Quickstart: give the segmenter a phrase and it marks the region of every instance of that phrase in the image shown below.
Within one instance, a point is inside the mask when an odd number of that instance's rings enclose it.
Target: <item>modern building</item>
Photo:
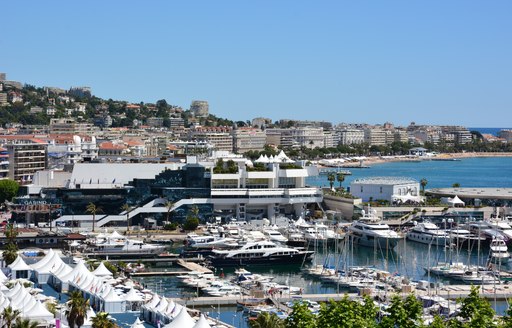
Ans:
[[[151,218],[161,222],[170,218],[177,220],[184,220],[193,206],[197,206],[203,219],[219,216],[228,219],[234,218],[241,220],[272,218],[282,215],[297,216],[304,215],[307,204],[321,202],[323,198],[320,188],[306,186],[306,178],[319,173],[315,166],[304,166],[302,162],[293,164],[275,162],[258,165],[258,169],[254,169],[255,164],[242,157],[233,157],[237,170],[228,174],[214,168],[219,161],[197,162],[196,157],[187,157],[187,163],[176,162],[165,163],[77,163],[70,172],[63,187],[32,186],[33,193],[29,195],[32,200],[60,205],[53,218],[55,222],[73,227],[90,228],[94,218],[96,227],[117,225],[126,226],[128,218],[132,225],[143,225],[146,218]],[[91,202],[102,209],[102,213],[93,217],[90,213],[86,213],[86,206]],[[132,208],[127,212],[121,209],[126,203]],[[20,197],[15,203],[21,202],[28,197]]]
[[[197,127],[189,130],[189,139],[195,141],[200,141],[205,142],[212,145],[214,150],[223,150],[231,152],[233,151],[233,137],[231,134],[231,128],[225,127]]]
[[[368,128],[364,128],[364,142],[370,145],[371,146],[381,146],[386,145],[387,137],[387,130],[385,130],[380,127],[372,127]]]
[[[92,124],[88,123],[80,123],[76,122],[73,118],[52,118],[50,121],[50,134],[60,134],[83,135],[94,135],[99,129]]]
[[[392,203],[420,203],[421,199],[419,192],[420,188],[419,182],[411,178],[393,177],[372,177],[354,180],[351,184],[350,189],[351,194],[356,197],[361,199],[366,202],[372,200],[383,200]]]

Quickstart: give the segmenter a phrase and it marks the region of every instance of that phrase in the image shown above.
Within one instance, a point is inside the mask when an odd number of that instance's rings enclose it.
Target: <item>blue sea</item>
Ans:
[[[512,129],[510,128],[485,128],[471,127],[467,129],[470,131],[477,131],[483,134],[491,134],[495,136],[497,136],[500,130],[508,129]]]
[[[437,188],[450,187],[455,183],[459,183],[461,187],[499,187],[504,188],[508,187],[512,188],[512,157],[495,157],[491,158],[465,158],[458,161],[431,161],[409,162],[391,162],[373,165],[369,168],[362,168],[348,169],[352,174],[345,177],[343,184],[345,187],[349,186],[351,181],[360,178],[385,176],[413,178],[419,181],[423,178],[427,179],[428,183],[426,188]],[[328,187],[329,183],[326,175],[309,178],[306,183],[316,186]]]

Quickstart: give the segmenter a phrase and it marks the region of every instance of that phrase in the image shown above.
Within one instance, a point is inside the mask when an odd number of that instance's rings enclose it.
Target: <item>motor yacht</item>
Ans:
[[[489,258],[492,262],[499,263],[505,263],[509,261],[511,256],[512,255],[508,252],[508,248],[505,242],[502,238],[495,238],[495,239],[491,241]]]
[[[310,261],[314,252],[284,246],[280,246],[270,241],[259,241],[257,242],[249,242],[240,248],[233,250],[213,250],[211,255],[208,258],[213,266],[269,265],[273,263],[285,264],[298,263],[302,263],[305,261]]]
[[[374,247],[378,247],[382,249],[393,249],[403,237],[395,231],[391,230],[389,226],[381,221],[375,214],[374,212],[368,215],[363,212],[363,217],[357,221],[354,221],[349,227],[349,231],[352,237],[353,242],[363,246]]]
[[[448,233],[444,230],[438,228],[435,224],[428,222],[423,222],[414,226],[411,230],[407,232],[406,237],[409,240],[421,243],[432,245],[437,245],[442,246],[446,245],[450,243],[450,237]]]

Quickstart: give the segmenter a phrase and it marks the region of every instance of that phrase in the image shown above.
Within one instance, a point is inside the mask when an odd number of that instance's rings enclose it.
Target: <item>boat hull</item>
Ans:
[[[402,238],[389,238],[375,237],[366,235],[358,236],[354,235],[352,238],[353,242],[361,246],[370,247],[377,247],[381,249],[391,249],[395,248],[398,243]]]
[[[412,232],[407,234],[407,239],[411,241],[412,241],[429,245],[440,246],[448,245],[449,244],[451,240],[449,236],[438,236],[428,235]]]

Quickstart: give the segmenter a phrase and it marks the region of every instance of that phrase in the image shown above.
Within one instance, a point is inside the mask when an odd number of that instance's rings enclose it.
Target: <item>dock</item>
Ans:
[[[284,294],[281,296],[273,296],[273,298],[255,298],[250,296],[242,295],[215,297],[174,298],[174,301],[179,302],[188,306],[210,306],[214,305],[219,307],[236,306],[238,301],[242,302],[251,299],[260,299],[264,301],[267,299],[274,304],[281,303],[281,310],[285,307],[282,303],[293,301],[307,300],[319,302],[327,302],[331,300],[339,301],[345,297],[354,298],[360,297],[362,293],[349,292],[351,293],[317,294],[312,294],[292,295]],[[423,290],[417,289],[411,292],[419,297],[424,296],[439,296],[451,300],[467,297],[471,290],[471,285],[447,285],[441,288],[433,288],[429,290]],[[512,298],[512,286],[506,285],[487,285],[483,286],[479,286],[480,295],[491,301],[495,300],[500,301],[505,301]],[[372,296],[381,296],[385,294],[389,297],[396,294],[404,296],[410,295],[409,293],[401,292],[377,290],[373,290]]]
[[[213,273],[212,270],[209,269],[197,263],[192,262],[183,260],[184,259],[179,259],[177,262],[177,264],[186,269],[190,271],[194,271],[202,273]]]

